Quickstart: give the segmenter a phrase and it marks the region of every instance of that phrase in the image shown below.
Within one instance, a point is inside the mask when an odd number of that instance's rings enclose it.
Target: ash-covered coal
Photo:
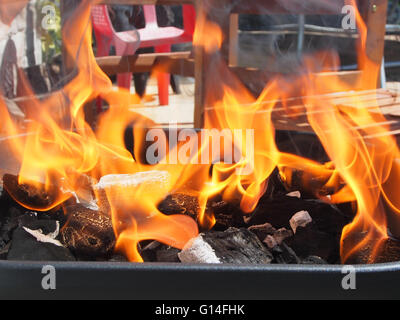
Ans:
[[[241,229],[231,228],[223,232],[209,232],[201,234],[196,238],[189,242],[183,250],[178,255],[180,260],[184,263],[219,263],[242,264],[270,264],[274,258],[269,251],[259,240],[255,235],[246,229]]]
[[[65,226],[62,228],[60,236],[61,242],[68,248],[78,257],[83,260],[88,259],[88,260],[105,259],[110,257],[114,249],[116,241],[111,218],[108,213],[104,213],[100,211],[89,209],[80,204],[76,204],[65,209],[66,213],[68,219]]]
[[[74,261],[76,260],[69,250],[62,245],[57,239],[60,228],[59,222],[55,220],[45,219],[38,218],[38,214],[34,212],[23,212],[13,208],[10,213],[10,215],[2,226],[0,235],[2,247],[0,253],[3,259],[23,261]]]

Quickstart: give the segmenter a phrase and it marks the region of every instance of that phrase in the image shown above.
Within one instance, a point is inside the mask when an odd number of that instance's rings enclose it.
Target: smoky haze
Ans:
[[[239,48],[238,65],[242,67],[249,67],[260,68],[270,72],[288,74],[296,72],[300,69],[303,56],[321,51],[333,51],[339,54],[342,66],[350,69],[356,62],[356,44],[354,32],[342,30],[342,21],[346,15],[306,15],[302,16],[293,12],[289,14],[269,14],[260,10],[260,14],[256,15],[245,14],[240,16]],[[341,8],[332,8],[332,4],[326,3],[326,11],[334,10],[341,13]],[[327,2],[318,1],[319,7]],[[285,6],[286,1],[280,3]]]

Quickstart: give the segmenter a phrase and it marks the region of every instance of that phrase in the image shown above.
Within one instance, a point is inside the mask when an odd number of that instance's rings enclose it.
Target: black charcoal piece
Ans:
[[[276,264],[300,264],[301,262],[300,258],[296,255],[295,251],[284,243],[282,243],[282,244],[272,249],[273,254],[275,259]]]
[[[208,204],[207,211],[214,215],[216,222],[215,226],[214,226],[213,230],[218,231],[224,231],[231,227],[238,228],[245,227],[244,217],[244,213],[240,209],[239,205],[226,202],[227,201],[220,201],[214,202]]]
[[[7,243],[9,244],[5,244],[1,246],[0,253],[0,260],[6,260],[7,258],[7,256],[11,246],[11,242]]]
[[[128,262],[128,259],[123,255],[119,254],[115,254],[113,255],[112,255],[110,259],[107,261],[112,262]]]
[[[19,210],[19,208],[12,207],[7,211],[7,216],[4,220],[4,221],[0,227],[0,248],[4,247],[11,239],[11,237],[13,230],[17,228],[19,224],[19,218],[23,213],[23,211]]]
[[[180,261],[178,256],[179,250],[175,248],[164,245],[157,250],[156,251],[156,256],[157,262],[164,263],[179,263]]]
[[[157,260],[156,251],[163,245],[159,242],[157,241],[153,241],[147,242],[149,241],[142,241],[138,246],[140,254],[144,261],[145,262],[157,262]]]
[[[290,238],[293,237],[294,233],[290,230],[284,228],[280,228],[282,229],[276,230],[273,234],[273,236],[275,240],[278,244],[282,244],[285,240]]]
[[[112,253],[116,242],[111,217],[103,212],[91,210],[79,204],[77,204],[66,208],[66,213],[68,217],[67,223],[62,229],[60,233],[61,242],[74,253],[77,258],[84,260],[92,260],[109,257]]]
[[[249,227],[248,230],[252,232],[257,236],[260,241],[264,241],[265,240],[267,236],[272,235],[277,231],[271,224],[267,223],[266,224],[254,226]]]
[[[310,256],[305,259],[302,260],[301,263],[307,265],[327,265],[328,263],[323,259],[319,257],[315,256]]]
[[[55,245],[51,243],[47,243],[39,242],[36,238],[19,226],[13,233],[11,246],[7,256],[7,260],[20,261],[75,261],[75,259],[71,253],[67,248],[60,246]]]
[[[271,199],[262,198],[259,204],[249,219],[246,221],[249,226],[257,225],[261,225],[265,223],[269,223],[274,227],[278,229],[283,228],[290,229],[290,219],[297,213],[304,210],[308,212],[320,231],[336,236],[340,236],[344,227],[351,222],[350,218],[345,216],[337,207],[318,200],[307,200],[295,198],[293,197],[284,196]]]
[[[263,241],[264,245],[265,243],[269,249],[273,249],[278,246],[278,244],[273,236],[269,235],[267,235],[267,236]]]
[[[43,234],[47,235],[48,234],[53,234],[59,231],[60,225],[58,221],[52,220],[46,220],[38,219],[37,214],[32,212],[28,212],[18,218],[18,223],[20,227],[25,227],[32,230],[41,230]]]
[[[140,253],[142,257],[145,262],[173,263],[180,262],[178,255],[180,250],[163,244],[157,241],[153,241],[146,244],[141,242],[139,248],[141,248]]]
[[[231,228],[223,232],[209,232],[201,234],[190,242],[178,255],[181,261],[185,263],[219,263],[242,264],[270,264],[273,259],[271,252],[266,248],[254,234],[246,229],[241,229]]]
[[[288,246],[292,248],[300,258],[304,259],[310,256],[318,256],[327,261],[331,263],[337,263],[340,258],[340,253],[339,240],[326,233],[319,231],[314,224],[310,224],[305,227],[298,227],[296,233],[293,237],[286,239],[285,242]]]

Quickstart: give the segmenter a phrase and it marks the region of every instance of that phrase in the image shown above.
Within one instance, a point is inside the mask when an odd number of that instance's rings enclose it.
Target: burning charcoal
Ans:
[[[128,192],[134,192],[134,189],[141,187],[145,188],[145,192],[154,193],[156,191],[168,192],[167,188],[169,184],[170,176],[168,172],[164,171],[150,171],[146,172],[141,172],[133,174],[108,175],[101,178],[98,184],[93,187],[99,201],[99,208],[104,212],[110,212],[108,197],[112,198],[113,202],[118,203],[121,198]]]
[[[327,265],[328,263],[323,259],[319,257],[315,256],[310,256],[305,259],[303,259],[301,263],[307,265]]]
[[[67,224],[62,228],[60,236],[62,243],[68,248],[78,257],[84,259],[94,259],[108,257],[112,252],[116,243],[111,217],[103,212],[91,210],[79,204],[65,208],[68,219]]]
[[[275,262],[279,264],[299,264],[302,262],[301,261],[294,251],[293,249],[292,249],[284,243],[280,245],[275,247],[274,247],[272,251],[275,259]]]
[[[237,227],[239,228],[244,226],[243,213],[237,205],[234,205],[224,201],[213,202],[211,201],[207,204],[206,213],[214,215],[216,222],[213,228],[214,231],[224,231],[231,227]],[[163,213],[167,215],[180,214],[184,214],[188,215],[194,219],[197,220],[200,210],[199,202],[197,197],[187,194],[181,193],[177,193],[168,196],[158,205],[158,209]]]
[[[360,264],[383,263],[396,262],[400,261],[400,241],[390,238],[383,240],[377,238],[373,238],[365,240],[367,233],[353,233],[349,239],[349,237],[344,239],[343,247],[348,250],[355,247],[359,243],[363,242],[363,245],[361,249],[353,253],[345,262],[347,264]],[[378,245],[377,249],[375,252],[375,256],[371,256],[372,251],[373,252],[376,245]]]
[[[290,238],[294,235],[292,231],[285,228],[280,228],[282,229],[276,230],[273,234],[273,236],[275,240],[279,245],[283,243],[285,240]]]
[[[224,232],[209,232],[201,234],[196,238],[191,240],[186,246],[178,255],[180,259],[183,263],[221,263],[244,264],[270,264],[273,258],[272,254],[262,244],[255,235],[246,229],[241,229],[231,228]]]
[[[186,194],[181,193],[178,193],[167,196],[158,206],[158,209],[163,213],[167,215],[184,214],[188,215],[196,220],[200,212],[200,208],[198,200],[196,197]]]
[[[216,220],[216,223],[213,230],[218,231],[224,231],[231,227],[238,228],[245,227],[244,219],[244,215],[239,206],[225,201],[220,201],[218,202],[214,202],[208,206],[207,211],[213,214]]]
[[[47,208],[51,206],[56,200],[56,196],[46,192],[44,186],[40,188],[36,188],[31,186],[27,184],[19,184],[18,180],[18,176],[8,174],[4,174],[3,179],[4,187],[9,194],[16,198],[20,200],[22,199],[24,203],[26,203],[33,207],[40,208]]]
[[[327,196],[333,194],[339,190],[344,186],[344,182],[337,176],[335,181],[331,181],[331,174],[328,170],[325,174],[318,175],[313,173],[291,168],[282,168],[281,174],[282,180],[285,186],[287,191],[300,191],[305,198],[318,198],[321,196]],[[325,185],[329,180],[332,186],[333,187],[326,187]]]
[[[69,250],[61,245],[54,244],[54,243],[38,241],[36,237],[26,231],[24,228],[18,227],[13,233],[13,238],[10,249],[7,256],[7,260],[24,261],[75,261],[75,259],[72,255]]]
[[[286,189],[282,180],[282,178],[278,169],[277,167],[271,174],[268,180],[267,189],[265,193],[264,197],[268,199],[271,199],[285,195],[287,193],[287,189]]]
[[[260,241],[264,241],[264,240],[267,236],[272,235],[276,232],[276,230],[271,224],[267,223],[266,224],[254,226],[249,227],[248,230],[252,232],[257,236]]]
[[[305,227],[309,224],[312,223],[312,219],[308,212],[306,211],[301,211],[297,213],[290,219],[290,225],[294,233],[296,233],[297,228],[300,227]]]

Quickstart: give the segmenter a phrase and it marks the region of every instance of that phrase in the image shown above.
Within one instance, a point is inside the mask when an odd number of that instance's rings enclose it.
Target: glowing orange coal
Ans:
[[[165,146],[167,151],[154,166],[139,162],[149,133],[146,129],[155,125],[150,120],[130,111],[132,100],[139,105],[140,99],[123,90],[114,91],[111,82],[96,64],[92,49],[90,14],[91,1],[85,0],[65,27],[63,37],[69,55],[74,58],[76,77],[59,92],[41,101],[35,100],[27,111],[30,121],[24,131],[14,124],[4,102],[0,101],[1,129],[16,137],[10,146],[20,166],[19,182],[50,194],[52,201],[46,208],[25,202],[12,190],[8,190],[17,201],[34,210],[48,210],[58,206],[78,192],[82,175],[89,175],[103,185],[117,237],[117,250],[123,251],[131,261],[142,261],[138,251],[138,243],[144,240],[157,240],[180,249],[198,233],[197,223],[189,217],[180,215],[165,216],[156,207],[168,194],[178,191],[190,193],[198,198],[200,209],[198,221],[203,228],[213,228],[215,218],[206,209],[208,198],[221,194],[223,199],[238,204],[247,215],[252,212],[265,192],[270,175],[277,167],[286,181],[290,185],[292,169],[304,170],[306,179],[316,176],[323,177],[320,188],[327,187],[337,192],[329,199],[321,196],[324,200],[336,203],[353,201],[357,203],[357,216],[343,232],[342,258],[344,263],[354,253],[369,246],[372,263],[381,240],[388,238],[386,211],[392,212],[393,217],[400,213],[400,198],[396,188],[399,177],[399,150],[394,139],[388,133],[388,128],[381,124],[384,116],[375,108],[366,107],[355,91],[351,98],[353,108],[336,104],[328,99],[320,100],[320,93],[352,91],[353,87],[336,79],[322,82],[317,73],[338,68],[339,62],[334,58],[323,67],[316,67],[313,62],[319,60],[319,55],[306,59],[307,72],[289,81],[280,77],[269,82],[261,95],[255,99],[231,73],[219,55],[223,35],[216,25],[208,23],[204,17],[198,16],[194,45],[204,47],[213,57],[213,71],[208,80],[206,104],[212,107],[206,114],[205,131],[195,134],[184,132],[177,139],[178,144]],[[331,159],[330,163],[322,164],[279,151],[275,143],[275,130],[272,120],[272,112],[278,109],[278,101],[285,107],[280,110],[292,118],[296,115],[284,103],[293,92],[304,93],[303,102],[309,121]],[[363,72],[357,82],[356,88],[372,89],[376,87],[380,67],[371,62],[365,54],[366,28],[359,14],[357,14],[360,36],[359,57]],[[85,121],[83,105],[99,95],[111,106],[99,119],[95,132]],[[144,174],[151,176],[155,172],[168,177],[160,181],[137,183],[123,179]],[[124,138],[125,129],[134,122],[134,150],[126,150]],[[152,132],[151,141],[161,143],[162,132]],[[347,241],[355,234],[364,234],[365,238],[355,241]],[[214,132],[219,143],[211,136],[204,136],[205,132]],[[25,82],[26,95],[34,96]],[[184,163],[175,161],[176,157],[185,158]],[[96,192],[98,202],[102,201],[100,192]],[[2,11],[7,1],[0,0]],[[106,177],[115,184],[104,183]]]

